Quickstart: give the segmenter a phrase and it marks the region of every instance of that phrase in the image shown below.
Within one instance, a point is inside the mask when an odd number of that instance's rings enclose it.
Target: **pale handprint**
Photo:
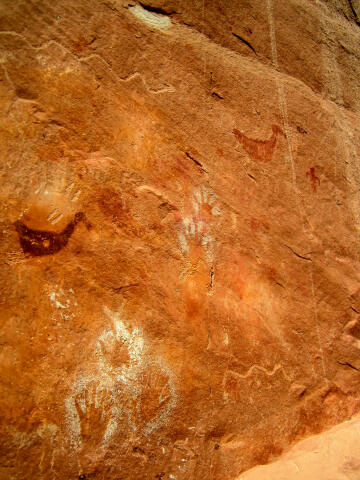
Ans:
[[[107,391],[98,389],[94,383],[90,383],[85,390],[75,396],[74,400],[80,424],[80,430],[84,448],[95,447],[101,445],[110,419],[110,414],[111,394]]]
[[[184,293],[185,313],[188,325],[192,325],[197,330],[197,334],[205,339],[207,335],[205,321],[205,316],[207,308],[207,301],[206,296],[212,292],[213,278],[213,269],[212,265],[214,260],[214,240],[211,234],[211,224],[214,216],[220,215],[220,210],[216,202],[216,196],[203,186],[194,191],[192,202],[193,211],[192,215],[183,219],[182,224],[182,228],[178,235],[183,252],[187,255],[188,259],[187,270],[185,278]]]
[[[128,364],[129,360],[128,342],[123,338],[117,338],[116,332],[110,330],[98,340],[98,349],[101,354],[103,363],[107,368],[110,371],[118,372],[118,370],[122,370],[123,366]]]
[[[203,185],[194,191],[193,205],[195,217],[198,221],[207,222],[211,216],[218,216],[222,213],[216,201],[216,195],[208,191]]]
[[[204,221],[196,219],[196,217],[185,217],[183,220],[183,230],[187,245],[192,244],[193,246],[197,245],[205,247],[211,242],[211,237],[208,231],[207,225]]]
[[[203,185],[194,191],[192,202],[192,214],[187,216],[182,219],[182,227],[178,234],[179,239],[182,251],[192,257],[202,256],[199,247],[203,249],[209,260],[212,256],[212,246],[213,240],[210,231],[210,224],[213,216],[217,216],[221,213],[216,201],[216,196],[208,191]]]
[[[185,217],[182,221],[182,227],[180,231],[178,231],[178,237],[182,251],[189,256],[191,263],[196,264],[199,258],[212,257],[212,238],[208,230],[208,227],[206,223],[193,217]]]
[[[141,362],[144,346],[144,341],[139,331],[136,327],[131,331],[128,330],[121,318],[122,312],[122,308],[116,313],[104,307],[105,312],[112,321],[111,329],[104,331],[99,338],[96,348],[97,354],[99,358],[99,365],[101,370],[105,375],[114,374],[116,380],[120,380],[126,382],[132,380]]]

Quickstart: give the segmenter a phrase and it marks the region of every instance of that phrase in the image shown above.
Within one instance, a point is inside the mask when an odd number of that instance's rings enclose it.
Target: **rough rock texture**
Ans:
[[[346,420],[360,410],[360,287],[359,260],[360,220],[358,159],[360,152],[360,6],[358,0],[243,0],[239,1],[157,0],[140,3],[117,0],[0,0],[0,123],[1,193],[0,214],[1,254],[1,347],[0,356],[1,479],[131,479],[233,479],[252,467],[272,460],[296,441]]]
[[[360,441],[360,419],[357,417],[352,420],[339,425],[324,433],[303,441],[298,444],[285,455],[270,465],[256,467],[241,475],[237,480],[308,480],[312,479],[321,480],[358,480],[360,477],[360,458],[358,446]]]

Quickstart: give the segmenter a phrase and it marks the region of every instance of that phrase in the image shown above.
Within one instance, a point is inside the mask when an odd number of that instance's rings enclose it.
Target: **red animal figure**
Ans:
[[[269,162],[272,158],[273,153],[276,145],[278,135],[280,134],[285,135],[281,129],[276,125],[272,125],[272,134],[269,139],[265,140],[261,140],[249,138],[242,133],[238,130],[234,128],[233,132],[236,137],[241,144],[243,148],[249,156],[253,159],[257,161],[264,162]]]
[[[306,174],[306,176],[310,178],[312,186],[313,191],[316,192],[317,186],[320,186],[320,180],[315,174],[315,168],[313,167],[312,166]]]

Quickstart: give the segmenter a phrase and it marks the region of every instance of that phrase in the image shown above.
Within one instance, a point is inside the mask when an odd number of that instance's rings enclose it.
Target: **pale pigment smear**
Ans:
[[[71,287],[67,292],[55,285],[56,290],[48,294],[50,301],[56,308],[58,314],[62,320],[70,320],[75,318],[75,314],[73,310],[76,310],[78,306],[75,296],[74,290]]]

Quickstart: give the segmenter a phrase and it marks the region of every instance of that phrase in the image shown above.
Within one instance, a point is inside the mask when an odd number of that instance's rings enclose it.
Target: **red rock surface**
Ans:
[[[233,479],[255,465],[271,461],[298,440],[346,420],[360,410],[360,333],[359,218],[360,88],[359,8],[357,1],[251,0],[238,2],[173,0],[139,4],[116,0],[0,0],[0,52],[1,264],[1,479]]]

